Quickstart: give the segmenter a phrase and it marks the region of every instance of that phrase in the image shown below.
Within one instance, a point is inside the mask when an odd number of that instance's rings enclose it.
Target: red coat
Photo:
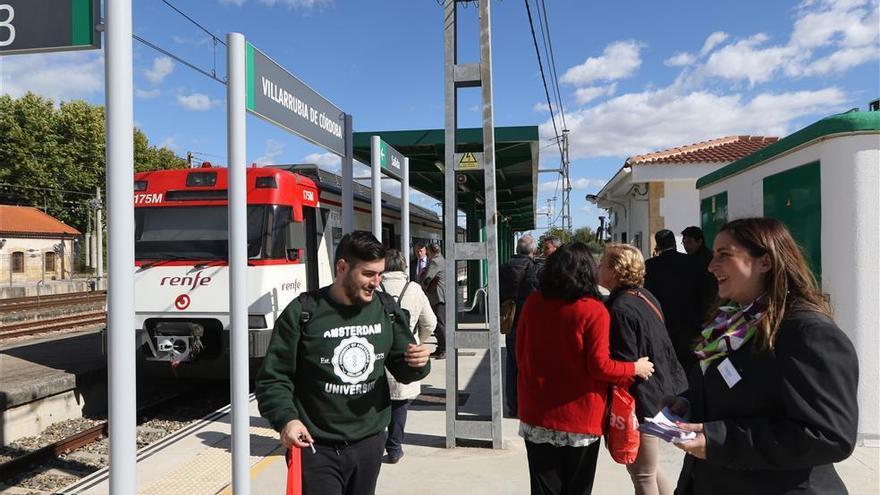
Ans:
[[[603,421],[609,384],[634,375],[634,364],[610,359],[609,342],[609,314],[602,302],[592,298],[585,298],[572,302],[546,298],[538,290],[527,299],[518,323],[516,339],[516,360],[518,368],[518,417],[525,423],[561,431],[599,435],[603,434]]]

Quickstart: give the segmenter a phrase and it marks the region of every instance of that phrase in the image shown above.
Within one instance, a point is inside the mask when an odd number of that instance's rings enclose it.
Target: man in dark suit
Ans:
[[[657,255],[646,261],[645,287],[660,301],[664,315],[665,323],[678,358],[684,369],[688,370],[696,361],[692,351],[693,344],[701,329],[703,295],[701,290],[702,282],[695,259],[676,250],[676,240],[673,231],[664,229],[655,233],[656,249]]]

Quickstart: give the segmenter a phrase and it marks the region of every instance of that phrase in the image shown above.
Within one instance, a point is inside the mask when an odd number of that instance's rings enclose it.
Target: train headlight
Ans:
[[[248,315],[248,329],[263,329],[267,327],[266,319],[264,315]]]
[[[144,180],[137,180],[135,181],[134,182],[134,191],[145,191],[147,188],[148,181]]]

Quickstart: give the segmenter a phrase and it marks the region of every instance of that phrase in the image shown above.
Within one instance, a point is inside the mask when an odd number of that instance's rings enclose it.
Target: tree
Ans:
[[[598,241],[595,232],[588,226],[576,228],[573,233],[565,229],[558,227],[553,227],[547,230],[539,239],[539,247],[543,245],[544,240],[552,235],[558,237],[564,245],[573,242],[581,242],[587,245],[590,250],[593,254],[598,255],[602,253],[603,249],[601,245]]]
[[[0,95],[0,203],[35,206],[81,231],[86,230],[91,209],[88,204],[97,187],[105,185],[105,124],[103,107],[79,100],[61,103],[56,107],[51,99],[29,93],[17,99]],[[166,148],[151,147],[143,131],[134,129],[134,158],[137,171],[186,167],[185,160]]]

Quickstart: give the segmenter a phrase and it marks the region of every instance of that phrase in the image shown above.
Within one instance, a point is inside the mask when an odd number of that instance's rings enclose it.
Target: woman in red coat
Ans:
[[[595,260],[584,243],[574,243],[561,247],[548,258],[539,278],[539,289],[526,300],[517,329],[516,359],[518,364],[518,405],[521,435],[525,441],[528,459],[532,494],[590,494],[593,483],[609,384],[635,375],[647,380],[653,372],[653,365],[645,356],[636,362],[613,361],[609,356],[609,314],[599,298]]]

